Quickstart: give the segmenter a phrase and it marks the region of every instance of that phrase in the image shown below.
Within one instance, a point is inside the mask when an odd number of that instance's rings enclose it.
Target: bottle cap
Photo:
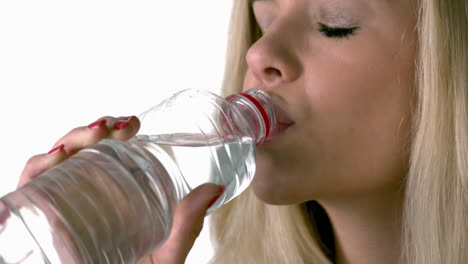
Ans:
[[[245,92],[231,95],[226,98],[226,100],[238,106],[241,110],[248,123],[247,125],[253,130],[256,144],[261,144],[269,137],[273,128],[276,124],[276,120],[274,103],[269,94],[259,89],[251,89]],[[229,112],[229,116],[233,122],[234,126],[238,132],[245,134],[246,129],[242,129],[245,124],[240,124],[237,119],[232,116],[232,112]]]

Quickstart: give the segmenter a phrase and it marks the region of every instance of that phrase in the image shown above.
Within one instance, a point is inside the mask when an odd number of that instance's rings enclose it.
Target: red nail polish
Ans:
[[[9,218],[10,214],[10,210],[6,210],[4,209],[9,208],[8,202],[7,204],[6,201],[2,200],[0,200],[1,205],[0,206],[0,222],[3,226],[3,223],[5,223],[6,219]]]
[[[57,153],[63,151],[64,147],[64,144],[62,144],[60,145],[55,148],[54,148],[48,152],[48,155],[52,155]]]
[[[104,119],[102,120],[101,120],[94,122],[89,125],[88,124],[88,129],[93,129],[97,128],[102,127],[106,124],[107,121]]]
[[[223,185],[219,186],[221,187],[220,193],[215,197],[211,200],[208,206],[209,209],[222,195],[225,191],[226,187]]]
[[[128,121],[118,121],[114,123],[114,129],[118,130],[122,129],[128,125]]]

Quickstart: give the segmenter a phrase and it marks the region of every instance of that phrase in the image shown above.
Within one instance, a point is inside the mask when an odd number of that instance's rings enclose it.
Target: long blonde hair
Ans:
[[[468,83],[468,21],[468,2],[463,0],[421,0],[418,25],[419,33],[419,53],[417,65],[418,101],[418,112],[414,121],[414,135],[409,176],[407,180],[406,199],[403,224],[404,228],[403,254],[408,263],[426,264],[445,263],[468,263]]]
[[[468,67],[467,39],[468,35],[467,15],[468,3],[463,0],[420,0],[418,24],[419,45],[415,71],[418,103],[413,125],[413,138],[409,172],[406,184],[401,262],[415,264],[468,263],[468,89],[467,85]],[[233,264],[238,263],[317,263],[324,264],[333,262],[327,257],[326,249],[319,238],[316,221],[308,209],[309,202],[298,205],[275,206],[262,203],[249,187],[244,193],[212,214],[210,227],[215,250],[211,263]],[[258,28],[255,24],[248,1],[234,0],[231,22],[224,88],[224,95],[237,92],[241,89],[247,67],[245,57],[248,48],[260,37]]]

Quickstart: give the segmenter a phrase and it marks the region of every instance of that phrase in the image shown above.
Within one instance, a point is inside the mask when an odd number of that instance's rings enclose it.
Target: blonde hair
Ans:
[[[413,125],[413,138],[409,173],[407,177],[403,225],[402,263],[421,264],[468,263],[468,93],[467,88],[468,64],[466,47],[467,39],[467,2],[462,0],[420,0],[418,25],[419,45],[415,71],[418,103]],[[245,192],[212,214],[210,227],[215,250],[211,263],[231,264],[236,263],[317,263],[324,264],[333,262],[327,257],[326,249],[319,238],[315,216],[308,211],[309,202],[298,205],[276,206],[266,204],[258,199],[249,187]],[[254,22],[248,1],[235,0],[233,5],[224,87],[224,95],[237,92],[241,89],[247,67],[245,57],[248,48],[261,36]]]
[[[463,0],[421,0],[418,25],[419,33],[419,52],[416,77],[419,88],[417,117],[414,121],[414,135],[409,176],[407,181],[403,228],[403,254],[408,263],[426,264],[447,263],[468,263],[468,90],[467,84],[468,72],[468,2]]]

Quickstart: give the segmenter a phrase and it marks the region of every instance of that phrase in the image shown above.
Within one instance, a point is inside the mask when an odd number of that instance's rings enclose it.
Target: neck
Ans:
[[[339,264],[393,263],[397,263],[400,255],[402,210],[403,206],[403,195],[401,191],[381,191],[377,193],[348,197],[318,200],[322,207],[326,210],[333,228],[335,244],[336,263]]]

